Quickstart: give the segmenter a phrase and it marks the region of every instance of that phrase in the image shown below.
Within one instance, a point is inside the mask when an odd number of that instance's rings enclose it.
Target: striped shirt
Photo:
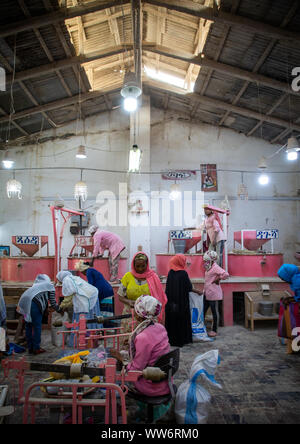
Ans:
[[[38,306],[42,314],[48,306],[48,301],[50,302],[50,306],[56,311],[59,312],[60,310],[59,306],[56,303],[55,292],[51,292],[44,292],[40,293],[33,298],[33,300]]]

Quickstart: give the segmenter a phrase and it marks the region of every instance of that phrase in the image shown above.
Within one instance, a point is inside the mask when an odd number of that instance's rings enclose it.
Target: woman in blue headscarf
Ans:
[[[290,284],[290,288],[294,293],[294,299],[296,302],[300,302],[300,269],[298,266],[291,264],[285,264],[279,269],[277,274],[281,279]]]

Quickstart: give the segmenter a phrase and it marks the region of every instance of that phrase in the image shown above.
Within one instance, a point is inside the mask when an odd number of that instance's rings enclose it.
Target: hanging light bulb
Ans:
[[[2,161],[2,164],[5,169],[11,169],[13,166],[15,162],[12,159],[8,152],[9,151],[6,151],[4,157]]]
[[[6,185],[7,193],[7,195],[9,199],[14,198],[22,199],[21,193],[22,189],[22,185],[19,181],[15,180],[15,176],[13,174],[13,179],[8,180],[8,181]]]
[[[137,107],[137,101],[138,97],[142,94],[142,91],[137,82],[135,73],[131,72],[126,72],[124,78],[124,84],[122,89],[121,92],[122,97],[124,97],[124,109],[129,112],[133,112],[136,111]]]
[[[75,184],[74,192],[74,196],[76,200],[82,199],[80,200],[85,201],[87,198],[88,192],[86,183],[82,181],[80,181]]]
[[[169,196],[170,200],[177,200],[181,197],[181,193],[180,186],[176,184],[173,184],[171,187],[170,193]]]
[[[268,184],[269,182],[269,176],[268,176],[265,174],[261,174],[259,177],[258,182],[259,180],[260,185],[262,185],[263,186]]]
[[[128,172],[138,172],[140,169],[141,158],[142,152],[138,147],[138,145],[134,144],[130,150],[129,155],[129,168]]]
[[[78,200],[85,201],[87,198],[88,192],[86,183],[82,180],[83,178],[83,170],[81,170],[81,176],[80,181],[75,184],[74,191],[74,196],[76,200]]]
[[[81,145],[78,148],[76,156],[76,158],[83,159],[87,158],[87,156],[85,146]]]
[[[296,150],[288,150],[286,151],[287,153],[287,158],[290,162],[291,161],[297,160],[298,156],[298,154]]]
[[[137,99],[133,97],[126,97],[124,100],[124,107],[125,111],[130,112],[130,113],[136,111],[137,109]]]
[[[298,156],[298,151],[300,151],[300,145],[296,138],[294,137],[292,137],[288,139],[287,147],[286,151],[287,155],[287,159],[291,161],[297,160]]]
[[[263,173],[259,176],[258,180],[259,184],[263,186],[268,184],[269,182],[269,177],[264,173]],[[258,165],[258,168],[262,171],[266,170],[267,168],[266,159],[263,155]]]

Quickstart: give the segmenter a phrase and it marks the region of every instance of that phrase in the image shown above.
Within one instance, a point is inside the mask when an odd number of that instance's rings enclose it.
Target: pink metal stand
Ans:
[[[9,370],[18,370],[19,388],[18,404],[24,403],[23,422],[26,425],[28,421],[28,410],[31,409],[31,424],[35,423],[35,405],[45,405],[60,406],[62,409],[68,406],[72,406],[72,424],[82,424],[82,412],[84,407],[92,407],[92,409],[101,406],[105,408],[105,424],[118,424],[116,394],[119,393],[121,405],[122,424],[127,424],[126,409],[126,403],[125,396],[129,392],[125,382],[135,382],[143,373],[139,371],[133,371],[117,373],[116,365],[117,361],[111,357],[104,363],[99,365],[99,369],[104,369],[105,374],[104,378],[105,382],[97,383],[79,383],[43,382],[37,382],[29,386],[24,397],[24,383],[25,371],[30,369],[30,363],[23,358],[19,360],[12,359],[4,359],[1,364],[3,368],[5,377],[9,377]],[[72,393],[71,398],[40,398],[31,396],[31,391],[37,387],[58,387],[62,390],[68,388]],[[84,394],[77,391],[79,387],[106,389],[106,395],[105,399],[83,399]],[[122,384],[117,385],[118,381]]]
[[[79,315],[79,321],[71,323],[65,322],[64,325],[66,328],[70,328],[71,330],[62,331],[58,331],[57,334],[63,334],[62,343],[62,349],[64,349],[65,338],[65,334],[74,334],[74,348],[80,349],[93,348],[97,348],[99,339],[104,341],[104,347],[106,347],[108,338],[113,340],[113,348],[119,350],[121,337],[127,337],[132,333],[121,333],[122,327],[118,327],[95,329],[88,329],[86,319],[84,315]],[[135,324],[134,315],[132,309],[131,331],[133,331]],[[106,334],[111,331],[113,330],[116,332],[113,334]],[[88,341],[92,342],[91,343],[91,347],[88,347]]]

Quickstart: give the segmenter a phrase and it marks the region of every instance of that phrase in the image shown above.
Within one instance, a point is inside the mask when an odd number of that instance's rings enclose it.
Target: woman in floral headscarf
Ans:
[[[161,303],[154,297],[147,295],[143,295],[137,299],[134,305],[135,317],[138,324],[130,337],[129,346],[129,353],[130,361],[127,366],[127,370],[143,371],[146,367],[153,367],[156,361],[162,356],[170,351],[170,346],[166,329],[162,324],[158,323],[158,317],[160,314],[162,307]],[[140,377],[134,384],[135,389],[140,393],[149,396],[162,396],[170,393],[170,391],[167,378],[160,382],[153,382]],[[116,350],[110,350],[111,355],[120,361],[124,362],[123,356]]]

